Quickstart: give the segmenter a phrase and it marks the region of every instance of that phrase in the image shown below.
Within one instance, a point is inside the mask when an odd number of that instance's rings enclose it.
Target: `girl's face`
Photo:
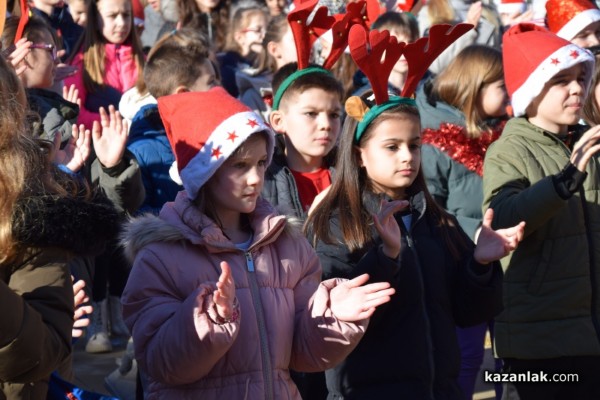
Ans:
[[[293,62],[297,62],[297,56],[295,43],[292,31],[289,27],[283,36],[280,42],[270,42],[270,46],[269,50],[271,54],[276,60],[277,68],[278,69],[287,64]]]
[[[272,17],[280,15],[283,11],[287,2],[284,0],[266,0],[266,4],[268,8],[269,12]]]
[[[87,24],[87,8],[85,0],[71,0],[68,4],[69,11],[75,23],[83,27]]]
[[[481,112],[485,118],[500,117],[506,115],[507,111],[506,108],[509,102],[509,100],[503,78],[501,79],[484,85],[479,93],[479,106]]]
[[[262,43],[265,33],[267,22],[265,15],[261,13],[256,13],[249,18],[247,26],[236,33],[235,39],[241,48],[241,55],[246,56],[252,52],[259,53],[262,51]]]
[[[384,193],[394,199],[403,199],[407,188],[411,186],[418,174],[421,161],[421,147],[420,122],[418,117],[403,113],[395,117],[386,119],[373,129],[369,137],[362,146],[357,148],[360,166],[364,167],[373,189],[377,193]]]
[[[56,70],[56,66],[58,59],[56,56],[56,47],[51,35],[49,32],[41,32],[40,39],[35,41],[31,47],[31,51],[26,57],[24,61],[28,68],[21,74],[21,80],[26,88],[50,88],[54,83],[54,78]]]
[[[210,12],[218,6],[221,0],[195,0],[196,4],[200,11],[204,13],[208,13]]]
[[[129,36],[132,28],[132,21],[131,0],[98,0],[97,5],[99,16],[98,25],[105,39],[109,42],[115,44],[123,44]]]
[[[262,190],[267,160],[267,142],[262,134],[254,134],[244,142],[242,151],[238,151],[223,163],[207,183],[207,193],[211,199],[219,199],[213,202],[216,214],[226,227],[238,221],[242,213],[246,214],[255,210],[257,200]]]

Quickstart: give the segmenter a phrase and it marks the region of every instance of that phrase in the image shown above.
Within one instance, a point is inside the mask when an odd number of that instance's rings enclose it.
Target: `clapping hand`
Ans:
[[[235,284],[232,276],[231,269],[227,262],[222,261],[220,264],[222,272],[217,283],[217,289],[213,293],[213,300],[216,306],[218,316],[227,321],[232,317],[234,311],[235,289]]]
[[[386,282],[380,282],[364,285],[369,279],[369,274],[363,274],[353,279],[340,284],[331,289],[330,294],[330,306],[333,313],[336,318],[341,321],[351,322],[369,318],[374,312],[376,307],[390,301],[391,297],[395,292],[395,289],[390,287],[390,283]]]
[[[27,55],[31,52],[31,46],[34,42],[29,41],[25,38],[21,38],[17,43],[13,45],[2,51],[2,53],[6,59],[10,62],[14,69],[17,75],[22,74],[26,69],[28,65],[24,62],[22,63]]]
[[[74,84],[73,84],[69,87],[63,86],[63,98],[68,101],[77,104],[81,109],[81,101],[79,97],[79,94],[78,90]]]
[[[521,222],[514,227],[503,229],[499,229],[495,231],[490,227],[493,219],[493,209],[488,209],[484,215],[481,230],[477,241],[477,245],[474,252],[474,258],[479,264],[484,264],[501,259],[517,248],[518,244],[523,238],[524,234],[525,222]]]
[[[74,124],[72,127],[72,136],[62,150],[61,147],[60,149],[62,136],[59,131],[55,134],[54,143],[54,163],[65,165],[70,171],[77,172],[82,168],[89,157],[91,152],[90,147],[91,135],[90,131],[85,129],[83,125],[78,126]]]
[[[600,138],[600,125],[596,125],[584,133],[580,139],[575,144],[571,156],[570,161],[580,172],[585,172],[588,163],[592,156],[600,150],[600,144],[597,142]]]
[[[83,328],[87,327],[90,323],[89,318],[81,318],[86,315],[90,315],[93,311],[93,307],[90,305],[82,305],[89,302],[89,298],[84,290],[85,282],[82,280],[73,283],[74,303],[74,322],[72,332],[72,337],[75,338],[81,337],[83,333]],[[72,275],[72,280],[74,280]]]
[[[97,157],[100,162],[104,167],[109,168],[113,167],[119,164],[125,151],[127,139],[127,122],[123,120],[119,112],[111,105],[107,114],[104,108],[99,108],[100,118],[100,122],[94,120],[92,131],[92,137],[94,149]]]
[[[383,251],[385,255],[395,260],[399,256],[401,239],[400,241],[401,232],[400,228],[394,216],[395,213],[405,208],[409,205],[409,202],[405,200],[399,200],[389,201],[382,200],[379,213],[373,216],[374,224],[383,242]]]

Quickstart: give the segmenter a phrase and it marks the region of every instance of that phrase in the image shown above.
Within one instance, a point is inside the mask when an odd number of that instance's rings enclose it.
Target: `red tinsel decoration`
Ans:
[[[498,124],[492,132],[483,131],[479,138],[469,138],[466,133],[464,127],[457,125],[446,123],[441,123],[439,130],[427,129],[423,130],[422,135],[422,142],[436,147],[445,153],[455,161],[462,164],[469,170],[482,177],[484,156],[490,144],[497,140],[501,133],[505,123]]]

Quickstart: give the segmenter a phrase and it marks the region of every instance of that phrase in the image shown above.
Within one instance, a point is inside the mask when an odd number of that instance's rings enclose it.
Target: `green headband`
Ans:
[[[386,102],[380,105],[376,105],[370,109],[365,114],[363,118],[358,124],[355,136],[355,143],[359,143],[360,139],[371,122],[382,113],[387,110],[398,106],[402,104],[405,104],[416,107],[416,103],[414,99],[410,98],[401,97],[393,96]]]
[[[297,79],[305,75],[313,73],[320,73],[332,75],[330,71],[320,67],[310,67],[304,69],[298,70],[293,73],[286,78],[279,87],[274,97],[272,109],[274,111],[279,109],[279,106],[284,93],[285,93],[291,84]]]

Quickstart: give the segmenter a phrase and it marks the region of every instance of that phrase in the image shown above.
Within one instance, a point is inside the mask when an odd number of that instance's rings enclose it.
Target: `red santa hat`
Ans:
[[[238,147],[252,135],[259,132],[266,132],[268,139],[267,147],[268,153],[267,163],[271,162],[274,146],[274,137],[271,130],[259,116],[242,103],[228,94],[222,87],[216,87],[204,92],[190,92],[161,97],[158,100],[158,108],[172,149],[175,155],[180,179],[190,198],[195,199],[200,189],[226,160],[233,154]]]
[[[600,20],[600,11],[596,5],[588,0],[548,0],[546,3],[547,21],[548,29],[563,39],[571,40],[581,31],[586,27],[592,23]]]
[[[497,8],[499,13],[503,14],[507,14],[511,15],[517,13],[521,13],[525,12],[526,8],[526,2],[522,0],[501,0],[497,2]]]
[[[586,71],[586,88],[590,85],[594,63],[594,57],[590,52],[579,47],[543,28],[531,23],[521,23],[510,28],[503,36],[503,63],[506,89],[510,97],[514,115],[518,117],[524,115],[527,107],[542,91],[546,83],[559,72],[580,63],[584,64]]]

